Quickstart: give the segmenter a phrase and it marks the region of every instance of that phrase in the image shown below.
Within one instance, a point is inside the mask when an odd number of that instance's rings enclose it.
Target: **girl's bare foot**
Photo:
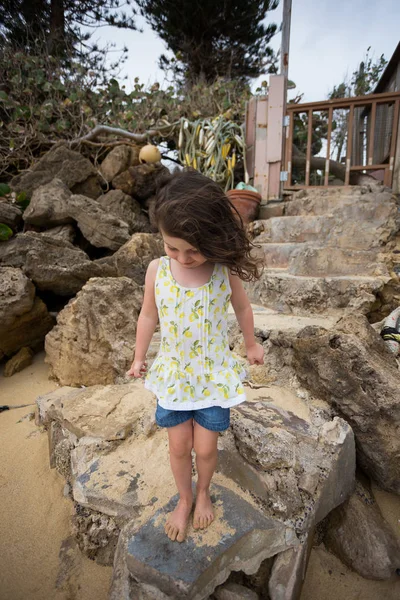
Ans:
[[[171,541],[183,542],[186,536],[186,532],[190,514],[192,509],[192,500],[189,501],[181,499],[178,502],[177,506],[173,512],[169,514],[164,530],[166,534]]]
[[[214,513],[212,503],[210,497],[209,490],[204,491],[198,491],[196,495],[196,502],[193,521],[193,525],[194,529],[204,529],[208,527],[214,519]]]

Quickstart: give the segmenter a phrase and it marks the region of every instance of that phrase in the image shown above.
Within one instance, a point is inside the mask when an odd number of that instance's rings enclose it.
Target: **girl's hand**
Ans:
[[[147,368],[147,363],[144,361],[134,361],[131,366],[131,368],[127,371],[126,375],[128,376],[137,378],[142,377],[146,374]]]
[[[258,343],[256,343],[250,347],[246,348],[247,356],[248,360],[251,365],[256,364],[263,364],[264,354],[264,349],[262,345]]]

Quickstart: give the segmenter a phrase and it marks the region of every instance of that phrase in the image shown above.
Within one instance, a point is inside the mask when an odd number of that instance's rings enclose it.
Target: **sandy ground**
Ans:
[[[30,419],[19,421],[33,410],[35,406],[0,412],[0,458],[2,467],[0,477],[0,504],[1,508],[0,531],[0,600],[94,600],[107,600],[112,571],[111,567],[103,567],[74,551],[68,561],[60,560],[60,551],[70,540],[70,517],[72,513],[72,502],[63,496],[64,479],[54,470],[49,468],[47,434],[40,431]],[[312,551],[301,600],[398,600],[400,596],[400,578],[396,581],[378,582],[366,580],[348,570],[340,561],[321,547]],[[10,378],[4,378],[0,373],[0,404],[18,405],[34,403],[36,397],[53,389],[57,386],[46,378],[48,370],[42,354],[35,357],[33,365]],[[374,488],[377,501],[394,530],[399,534],[400,499]]]

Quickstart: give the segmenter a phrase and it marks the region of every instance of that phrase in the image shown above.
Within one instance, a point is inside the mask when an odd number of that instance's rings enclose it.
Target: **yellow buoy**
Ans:
[[[157,147],[151,144],[148,144],[141,148],[139,155],[139,159],[140,163],[153,163],[161,161],[161,156],[160,152]]]

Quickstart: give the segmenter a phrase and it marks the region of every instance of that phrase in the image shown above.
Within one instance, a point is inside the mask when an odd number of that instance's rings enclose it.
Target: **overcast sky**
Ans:
[[[304,92],[303,101],[316,101],[325,99],[334,85],[341,82],[346,73],[351,74],[365,54],[366,50],[370,45],[374,58],[384,54],[387,60],[391,57],[400,39],[400,0],[293,0],[289,64],[289,78],[295,82],[297,87],[292,93]],[[144,28],[144,32],[119,30],[108,27],[101,28],[95,36],[102,43],[115,42],[118,47],[127,46],[129,50],[129,59],[122,69],[121,76],[127,75],[126,88],[130,89],[136,76],[145,84],[158,81],[162,84],[165,80],[164,73],[157,68],[158,57],[167,51],[163,43],[141,18],[136,17],[137,26]],[[278,9],[269,13],[268,22],[281,23],[282,1]],[[280,33],[273,38],[272,45],[277,50],[280,45]],[[253,85],[253,89],[258,85],[256,80]],[[265,74],[260,80],[266,79]]]

